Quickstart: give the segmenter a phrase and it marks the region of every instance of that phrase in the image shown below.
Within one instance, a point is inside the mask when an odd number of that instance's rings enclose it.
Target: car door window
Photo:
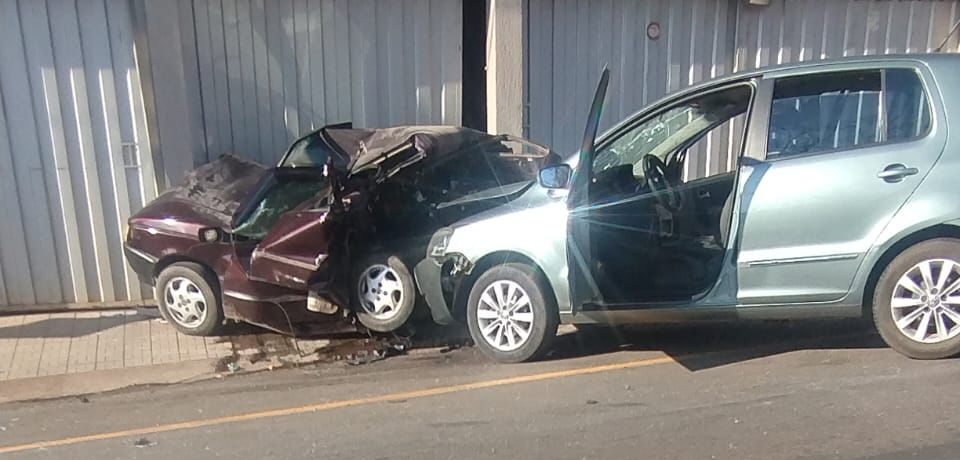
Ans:
[[[907,140],[922,137],[929,129],[931,120],[929,106],[922,83],[917,72],[909,69],[891,69],[886,71],[884,81],[884,94],[887,134],[886,140],[890,142]]]
[[[799,155],[877,143],[881,141],[880,124],[881,71],[863,72],[841,72],[817,75],[809,75],[780,79],[775,83],[767,151],[769,157]]]
[[[642,183],[644,178],[642,163],[643,157],[651,155],[656,157],[668,166],[671,181],[681,180],[688,156],[676,155],[705,139],[717,140],[710,149],[726,148],[729,142],[738,142],[742,137],[743,121],[752,97],[752,86],[744,84],[708,93],[668,108],[627,130],[600,148],[595,157],[593,170],[598,182],[620,180],[627,174]],[[727,133],[727,138],[720,144],[720,131]],[[731,137],[729,131],[738,127],[740,131]]]
[[[786,157],[847,149],[915,138],[926,132],[930,124],[929,108],[919,77],[915,71],[907,69],[892,69],[884,71],[878,70],[847,72],[839,72],[783,78],[775,82],[768,137],[767,154],[769,158]]]

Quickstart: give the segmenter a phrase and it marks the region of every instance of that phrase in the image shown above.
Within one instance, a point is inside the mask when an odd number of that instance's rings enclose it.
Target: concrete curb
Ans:
[[[71,374],[17,379],[0,382],[0,404],[45,399],[50,399],[104,392],[137,385],[164,384],[171,384],[215,378],[218,374],[215,370],[217,359],[198,360],[118,369],[100,370]]]

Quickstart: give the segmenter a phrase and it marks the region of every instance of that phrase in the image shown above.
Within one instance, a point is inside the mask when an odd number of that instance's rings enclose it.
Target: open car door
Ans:
[[[592,275],[593,251],[589,230],[590,208],[590,186],[593,176],[592,167],[594,158],[596,139],[604,101],[609,82],[609,69],[604,68],[588,114],[585,131],[567,201],[569,210],[567,228],[567,255],[571,301],[574,313],[584,304],[602,302],[601,293]]]
[[[321,129],[296,141],[279,165],[264,177],[250,200],[234,215],[233,232],[238,237],[234,243],[236,254],[251,279],[301,290],[307,290],[307,284],[328,254],[329,231],[329,207],[317,205],[323,192],[332,185],[327,173],[336,153],[328,147]]]
[[[310,279],[327,257],[329,244],[331,240],[331,226],[327,219],[330,210],[324,208],[293,211],[283,214],[265,238],[254,248],[250,259],[249,274],[251,278],[270,283],[301,290],[306,290]]]

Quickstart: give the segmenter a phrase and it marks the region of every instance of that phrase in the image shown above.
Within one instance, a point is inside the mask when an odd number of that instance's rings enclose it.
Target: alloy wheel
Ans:
[[[890,304],[894,322],[900,333],[914,341],[927,344],[937,344],[951,339],[960,334],[960,264],[949,259],[927,259],[915,265],[900,277],[893,291]]]
[[[530,299],[526,292],[518,283],[508,280],[498,280],[490,284],[481,295],[476,313],[481,334],[487,343],[499,351],[508,352],[516,350],[525,344],[533,329],[534,315]]]
[[[203,294],[195,283],[184,277],[176,277],[167,282],[164,292],[164,305],[172,320],[184,327],[192,329],[200,326],[207,317],[207,304]]]
[[[406,293],[404,292],[403,285],[397,272],[388,266],[380,264],[368,266],[361,274],[358,283],[358,298],[362,307],[366,313],[378,320],[384,321],[392,318],[398,314]]]

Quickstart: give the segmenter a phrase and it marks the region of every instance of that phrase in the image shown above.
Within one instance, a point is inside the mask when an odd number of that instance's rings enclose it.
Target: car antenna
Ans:
[[[943,39],[939,45],[935,50],[937,52],[941,52],[943,48],[946,44],[949,39],[957,30],[960,25],[960,20],[958,20],[953,26],[948,33]]]

